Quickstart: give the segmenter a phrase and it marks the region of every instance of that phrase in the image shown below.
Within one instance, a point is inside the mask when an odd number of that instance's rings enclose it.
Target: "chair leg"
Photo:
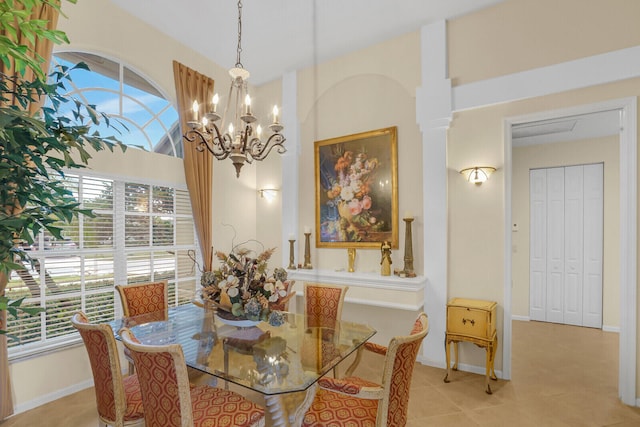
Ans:
[[[129,375],[133,375],[135,372],[135,367],[133,362],[131,361],[129,361],[128,369],[128,373]]]

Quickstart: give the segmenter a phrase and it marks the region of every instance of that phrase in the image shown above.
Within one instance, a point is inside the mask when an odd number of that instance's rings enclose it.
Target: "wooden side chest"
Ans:
[[[471,342],[480,347],[486,348],[486,371],[485,380],[487,393],[492,394],[489,379],[497,380],[494,368],[495,356],[497,348],[496,315],[497,302],[491,301],[460,298],[453,298],[447,305],[447,326],[445,343],[447,371],[444,381],[449,382],[451,378],[450,347],[452,343],[454,347],[454,360],[453,369],[457,371],[458,359],[458,342],[463,341]]]

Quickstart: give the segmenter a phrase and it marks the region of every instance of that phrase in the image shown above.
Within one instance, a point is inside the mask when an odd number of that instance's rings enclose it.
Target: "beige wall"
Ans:
[[[455,85],[463,84],[599,54],[640,44],[640,27],[637,22],[640,15],[640,2],[633,0],[509,0],[494,7],[450,21],[448,27],[449,74]]]
[[[298,78],[298,113],[301,123],[300,152],[299,235],[302,236],[302,226],[315,227],[314,141],[394,126],[398,127],[398,209],[400,217],[407,211],[413,212],[416,218],[413,227],[414,268],[419,274],[423,274],[422,257],[423,252],[422,179],[421,163],[422,151],[419,130],[416,124],[415,89],[419,84],[420,65],[418,56],[419,42],[418,33],[412,33],[301,72]],[[347,252],[344,248],[338,249],[316,248],[312,242],[311,258],[315,268],[333,270],[347,267]],[[358,249],[356,257],[356,270],[363,272],[380,272],[380,249]],[[404,223],[399,219],[399,248],[392,250],[393,268],[403,269]]]
[[[604,195],[603,290],[603,326],[607,328],[618,328],[620,320],[619,265],[620,231],[619,223],[620,215],[619,185],[620,181],[619,160],[619,137],[610,137],[560,143],[536,145],[514,148],[512,154],[512,222],[518,224],[518,231],[512,233],[512,314],[516,316],[529,317],[529,245],[530,233],[529,210],[529,173],[530,169],[597,163],[604,162]]]
[[[511,0],[492,8],[451,21],[448,26],[449,64],[450,79],[457,85],[558,63],[613,50],[640,45],[640,29],[635,21],[640,12],[640,2],[628,1],[569,0],[560,2],[551,0]],[[486,299],[495,299],[502,307],[504,292],[503,276],[504,260],[504,178],[499,171],[490,178],[491,186],[482,185],[483,197],[479,197],[480,190],[455,178],[455,171],[478,163],[491,164],[501,169],[504,164],[503,126],[505,118],[635,96],[640,93],[640,79],[630,79],[620,82],[564,92],[538,98],[479,108],[455,113],[448,135],[449,201],[449,296],[482,296]],[[462,362],[482,367],[482,355],[470,349],[461,355]],[[476,214],[474,227],[467,223],[468,216]],[[479,241],[483,243],[484,253],[478,253]],[[498,356],[496,369],[500,369],[502,362]],[[640,369],[638,369],[636,384],[640,384]]]

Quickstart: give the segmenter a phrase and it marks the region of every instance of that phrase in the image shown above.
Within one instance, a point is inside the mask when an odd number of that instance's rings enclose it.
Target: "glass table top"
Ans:
[[[187,366],[267,395],[304,391],[374,335],[376,331],[368,325],[339,320],[334,328],[309,326],[317,322],[301,314],[286,313],[284,325],[273,326],[265,322],[244,322],[239,324],[221,318],[212,310],[192,304],[171,308],[166,312],[115,320],[111,324],[116,336],[121,327],[128,326],[141,343],[151,345],[181,344]]]

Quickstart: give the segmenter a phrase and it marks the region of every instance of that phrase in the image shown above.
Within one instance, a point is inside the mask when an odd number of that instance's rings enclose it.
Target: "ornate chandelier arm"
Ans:
[[[284,136],[279,133],[273,134],[264,142],[257,138],[252,138],[246,153],[253,159],[260,161],[264,159],[268,156],[272,149],[277,147],[277,151],[280,155],[287,151],[283,144],[286,140]]]
[[[204,132],[194,129],[189,130],[183,137],[188,141],[197,144],[196,149],[202,153],[205,149],[209,151],[216,159],[221,160],[225,159],[230,155],[231,137],[227,134],[221,134],[219,130],[215,124],[210,125],[214,129],[207,128]]]

